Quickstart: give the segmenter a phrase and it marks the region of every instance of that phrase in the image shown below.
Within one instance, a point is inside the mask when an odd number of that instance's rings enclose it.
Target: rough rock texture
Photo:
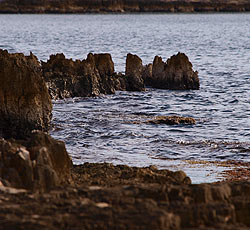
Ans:
[[[24,141],[16,141],[13,139],[8,140],[0,139],[0,180],[3,185],[18,188],[22,188],[30,190],[35,190],[46,191],[63,184],[67,184],[72,182],[71,173],[72,162],[66,150],[63,142],[54,140],[53,138],[46,134],[36,130],[29,139]]]
[[[199,80],[197,71],[194,72],[192,68],[192,64],[186,55],[182,53],[178,53],[177,55],[174,55],[168,59],[166,63],[163,62],[161,57],[156,56],[153,63],[152,72],[151,86],[156,88],[165,89],[183,90],[192,89],[199,89]]]
[[[189,117],[173,116],[158,116],[151,120],[148,120],[147,123],[156,124],[163,124],[172,125],[189,124],[195,124],[196,122],[194,118]]]
[[[142,77],[144,81],[144,84],[147,86],[151,86],[152,84],[152,70],[153,66],[152,64],[148,64],[148,65],[143,66]]]
[[[70,97],[83,97],[96,96],[102,94],[111,94],[115,92],[115,82],[112,77],[114,73],[114,64],[110,54],[94,54],[90,53],[87,57],[87,59],[82,61],[78,60],[74,61],[71,59],[66,59],[64,55],[62,54],[51,55],[49,60],[46,62],[42,62],[43,75],[49,89],[50,94],[53,99],[60,99]]]
[[[0,0],[0,13],[87,13],[110,12],[237,12],[250,11],[250,4],[248,0],[240,0],[236,1],[232,0],[220,0],[216,1],[210,0],[150,0],[104,0],[106,1],[98,0],[36,0]]]
[[[29,134],[34,129],[46,131],[48,130],[51,117],[52,107],[51,100],[40,70],[40,65],[36,57],[31,52],[30,56],[25,56],[22,54],[10,54],[6,51],[0,49],[0,136],[8,138],[11,137],[18,138],[22,138]]]
[[[131,91],[141,91],[145,90],[144,81],[142,77],[142,74],[144,69],[142,64],[142,60],[136,55],[135,55],[128,53],[126,59],[126,67],[125,74],[127,81],[127,85],[126,90]]]
[[[206,230],[242,230],[250,229],[250,182],[239,182],[193,185],[182,179],[188,177],[182,172],[175,174],[167,170],[158,170],[154,167],[141,168],[131,168],[127,166],[114,166],[110,164],[85,164],[78,166],[74,166],[73,173],[76,184],[72,186],[61,187],[48,193],[28,193],[27,191],[9,188],[0,185],[0,229],[25,229],[29,230],[56,229],[122,229],[128,229],[189,230],[201,229]]]

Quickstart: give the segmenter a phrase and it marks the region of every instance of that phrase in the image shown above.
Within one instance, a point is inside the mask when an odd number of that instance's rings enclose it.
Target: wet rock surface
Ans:
[[[40,70],[40,65],[36,57],[32,53],[28,56],[24,56],[23,54],[10,54],[4,50],[0,50],[0,136],[8,138],[10,137],[19,138],[23,138],[27,135],[29,135],[32,130],[36,129],[44,131],[48,131],[52,110],[52,105],[51,100]]]
[[[71,172],[72,162],[66,150],[65,145],[63,142],[55,140],[47,134],[39,131],[33,132],[31,137],[21,141],[17,141],[13,139],[8,140],[0,139],[0,180],[2,185],[10,187],[32,190],[46,191],[60,185],[72,183]]]
[[[120,0],[106,1],[94,0],[90,1],[86,0],[64,0],[60,1],[56,0],[50,0],[36,1],[28,0],[24,1],[10,0],[2,0],[0,3],[0,13],[96,13],[109,12],[107,13],[116,12],[120,13],[127,12],[239,12],[250,11],[250,5],[249,1],[245,0],[234,1],[232,0],[218,0],[220,1],[206,0],[195,1],[189,0],[179,0],[175,1],[169,0],[153,0],[149,1],[145,0]]]
[[[161,124],[172,125],[189,124],[196,124],[196,122],[194,118],[189,117],[173,116],[158,116],[153,119],[146,122],[152,124]]]
[[[76,186],[65,186],[47,193],[31,193],[25,190],[9,189],[0,185],[0,229],[124,229],[246,229],[250,228],[249,216],[250,212],[250,183],[246,181],[225,183],[192,185],[189,181],[182,179],[187,178],[184,172],[173,173],[167,170],[158,170],[154,167],[140,168],[131,168],[127,166],[114,166],[110,164],[86,164],[73,167],[73,176]]]
[[[161,57],[157,56],[154,59],[152,69],[152,77],[149,82],[150,82],[152,87],[162,89],[185,90],[193,89],[194,90],[199,89],[199,80],[197,71],[193,71],[192,64],[184,53],[179,53],[176,55],[174,55],[167,60],[166,63],[163,62]]]

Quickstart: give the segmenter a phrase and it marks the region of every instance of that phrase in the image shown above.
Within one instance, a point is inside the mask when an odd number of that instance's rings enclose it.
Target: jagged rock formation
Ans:
[[[144,83],[141,77],[141,71],[137,71],[137,67],[133,62],[134,60],[129,59],[134,56],[128,53],[126,68],[126,75],[114,73],[114,64],[110,54],[95,54],[89,53],[86,60],[78,60],[74,61],[71,59],[66,59],[64,54],[51,55],[49,60],[46,62],[42,62],[43,75],[49,90],[52,99],[60,99],[70,97],[86,97],[97,96],[101,94],[111,94],[115,93],[115,90],[140,91],[144,91]],[[142,69],[142,64],[140,62],[141,67]]]
[[[221,0],[217,1],[209,0],[153,0],[150,1],[146,0],[104,0],[106,1],[98,0],[60,0],[62,1],[56,0],[0,0],[0,13],[88,13],[111,12],[181,12],[236,12],[250,11],[250,2],[247,0],[240,0],[236,1],[232,0]]]
[[[149,86],[156,88],[163,89],[183,90],[194,89],[199,89],[199,80],[197,71],[194,72],[192,68],[192,64],[186,55],[182,53],[178,53],[177,55],[174,55],[168,59],[166,63],[163,62],[161,57],[155,56],[153,64],[149,64],[144,66],[142,64],[142,60],[136,55],[128,54],[126,61],[126,73],[127,81],[131,87],[127,87],[127,90],[138,91],[144,90],[144,85]]]
[[[31,137],[24,141],[17,141],[13,139],[9,140],[0,139],[0,180],[3,185],[10,187],[21,188],[31,190],[47,191],[54,188],[56,186],[72,183],[71,172],[72,162],[65,148],[65,144],[61,141],[57,141],[48,135],[39,131],[33,132]]]
[[[66,59],[64,55],[62,54],[51,55],[49,60],[46,62],[42,62],[43,75],[48,87],[50,94],[53,99],[60,99],[70,97],[82,97],[97,96],[101,94],[111,94],[115,92],[115,83],[112,77],[114,73],[114,64],[111,58],[111,54],[94,54],[94,55],[90,53],[87,57],[87,59],[82,61],[78,60],[74,61],[71,59]]]
[[[24,56],[23,54],[10,54],[6,51],[0,49],[0,136],[7,138],[11,137],[18,138],[23,138],[31,133],[31,131],[35,129],[44,131],[48,131],[51,117],[52,107],[51,100],[40,70],[40,65],[36,57],[32,53],[28,56]]]
[[[186,55],[182,53],[178,53],[177,55],[173,55],[172,57],[168,59],[166,63],[163,62],[161,57],[156,56],[153,62],[152,73],[152,77],[150,81],[152,87],[163,89],[185,90],[192,89],[199,89],[199,80],[197,71],[194,72],[192,68],[192,64]]]
[[[128,53],[126,59],[126,66],[125,73],[127,85],[126,90],[131,91],[141,91],[145,90],[144,81],[142,77],[142,74],[144,69],[142,64],[142,60],[136,55],[135,55]]]
[[[238,182],[210,184],[191,184],[184,172],[171,172],[167,170],[158,170],[154,167],[139,168],[124,166],[115,166],[111,164],[85,164],[73,167],[73,175],[75,186],[65,186],[54,190],[48,193],[28,193],[22,190],[15,190],[0,186],[0,229],[18,229],[22,228],[27,230],[58,229],[141,229],[150,230],[154,229],[163,230],[194,230],[198,229],[211,230],[230,230],[234,229],[241,230],[250,229],[250,182]]]

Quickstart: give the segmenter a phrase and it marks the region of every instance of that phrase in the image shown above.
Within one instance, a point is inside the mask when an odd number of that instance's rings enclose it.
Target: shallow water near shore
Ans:
[[[54,102],[52,137],[65,141],[68,150],[71,154],[74,164],[80,164],[86,162],[111,162],[115,164],[127,164],[131,166],[145,166],[153,164],[160,168],[166,168],[174,170],[184,170],[191,178],[194,183],[209,182],[218,180],[219,175],[226,167],[217,165],[189,164],[193,161],[219,161],[232,160],[250,162],[250,148],[250,13],[243,14],[164,14],[90,15],[0,15],[0,48],[13,52],[22,52],[27,54],[31,51],[40,59],[45,60],[53,53],[64,53],[68,58],[79,59],[86,58],[87,53],[92,52],[98,53],[105,52],[111,53],[117,71],[124,71],[126,54],[130,52],[136,54],[142,58],[144,64],[152,62],[155,55],[162,56],[164,60],[179,51],[187,54],[194,67],[199,73],[201,89],[197,91],[173,91],[148,88],[146,92],[118,92],[114,95],[105,95],[95,98],[77,98]],[[191,116],[197,120],[197,125],[176,126],[156,125],[140,123],[159,115],[172,115]]]

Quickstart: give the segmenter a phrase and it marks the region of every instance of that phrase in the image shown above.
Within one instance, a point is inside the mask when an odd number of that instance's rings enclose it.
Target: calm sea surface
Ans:
[[[29,55],[30,50],[42,60],[48,59],[50,54],[63,53],[69,58],[78,59],[85,59],[89,52],[99,53],[104,52],[111,53],[117,71],[124,71],[126,54],[130,52],[136,54],[142,58],[144,64],[152,62],[155,55],[160,55],[165,60],[180,51],[187,54],[194,67],[199,73],[201,87],[200,91],[176,91],[149,89],[145,92],[118,92],[114,95],[103,96],[96,98],[78,98],[54,102],[53,123],[55,127],[51,132],[52,136],[64,140],[75,164],[86,162],[111,162],[115,164],[125,164],[139,166],[154,164],[161,168],[169,167],[169,159],[173,159],[177,162],[184,160],[205,160],[212,161],[235,160],[250,161],[250,14],[143,14],[137,15],[129,14],[127,15],[0,15],[0,49],[6,49],[10,52],[22,52]],[[133,121],[145,121],[157,115],[172,115],[191,116],[197,120],[197,124],[193,126],[175,126],[134,124]]]

